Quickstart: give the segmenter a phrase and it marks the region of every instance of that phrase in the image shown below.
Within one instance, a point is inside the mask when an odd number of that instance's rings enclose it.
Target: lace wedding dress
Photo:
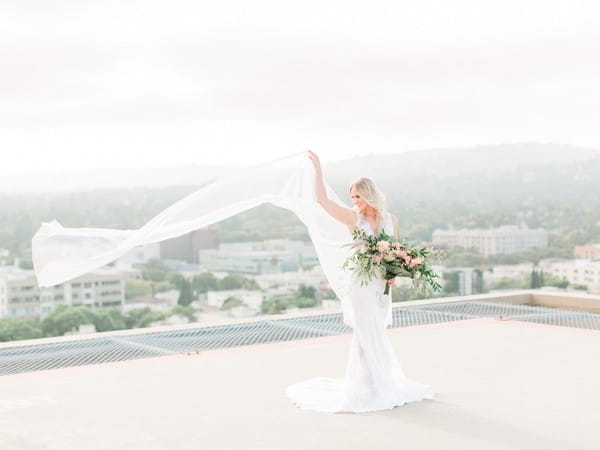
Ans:
[[[386,331],[386,325],[391,324],[391,297],[383,295],[385,280],[378,277],[368,284],[361,286],[360,281],[354,281],[349,292],[353,311],[354,327],[346,370],[344,378],[317,377],[288,386],[285,391],[294,404],[303,409],[331,412],[363,412],[389,409],[426,398],[433,398],[434,394],[431,386],[419,383],[408,378],[403,372]],[[372,236],[370,224],[358,213],[357,218],[357,226]],[[393,221],[388,212],[383,230],[389,234],[393,234]]]

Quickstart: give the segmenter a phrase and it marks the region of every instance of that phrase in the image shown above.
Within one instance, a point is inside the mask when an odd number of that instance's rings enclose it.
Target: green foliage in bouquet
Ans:
[[[347,258],[342,267],[353,271],[356,278],[364,284],[380,274],[384,279],[389,280],[395,277],[407,277],[412,279],[415,287],[422,289],[429,289],[433,291],[441,291],[441,285],[434,279],[440,277],[431,269],[431,260],[435,257],[440,257],[440,253],[427,247],[410,245],[406,240],[399,242],[382,230],[378,236],[370,236],[363,230],[355,228],[352,235],[354,241],[347,245],[355,251]],[[386,284],[384,294],[388,295],[390,286]]]

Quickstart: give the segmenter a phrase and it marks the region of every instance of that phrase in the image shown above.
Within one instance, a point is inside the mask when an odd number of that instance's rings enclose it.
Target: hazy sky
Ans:
[[[599,121],[600,113],[600,8],[597,1],[488,1],[482,0],[442,1],[266,0],[96,1],[75,0],[39,1],[3,0],[0,7],[0,146],[3,155],[0,171],[132,166],[166,166],[189,163],[210,164],[262,162],[284,154],[313,147],[327,161],[368,153],[390,153],[424,148],[526,141],[567,143],[600,149]]]

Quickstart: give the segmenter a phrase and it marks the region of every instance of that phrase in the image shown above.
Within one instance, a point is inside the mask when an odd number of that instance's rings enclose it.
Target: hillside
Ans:
[[[386,193],[390,210],[400,218],[401,233],[413,239],[429,239],[434,228],[447,226],[486,227],[510,223],[525,223],[531,227],[541,226],[560,233],[585,231],[580,241],[595,235],[600,219],[600,153],[593,150],[553,144],[515,144],[496,146],[409,152],[392,155],[373,155],[353,158],[324,166],[325,175],[339,195],[350,204],[347,194],[348,184],[361,175],[373,177]],[[201,185],[201,180],[193,184],[166,187],[154,186],[89,190],[80,192],[36,194],[3,194],[0,199],[0,245],[19,253],[26,252],[31,237],[41,222],[56,218],[66,226],[93,226],[123,228],[137,228],[164,208]],[[222,241],[284,237],[307,238],[305,229],[292,213],[265,205],[215,225]]]

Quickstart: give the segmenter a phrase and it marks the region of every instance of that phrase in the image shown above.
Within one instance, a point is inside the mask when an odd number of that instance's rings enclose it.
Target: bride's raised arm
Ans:
[[[342,206],[328,198],[326,192],[323,180],[322,171],[319,158],[315,153],[310,150],[308,150],[309,157],[313,164],[315,171],[315,186],[317,202],[323,207],[325,211],[335,219],[343,223],[349,227],[349,229],[353,229],[356,221],[355,212],[350,208]]]

